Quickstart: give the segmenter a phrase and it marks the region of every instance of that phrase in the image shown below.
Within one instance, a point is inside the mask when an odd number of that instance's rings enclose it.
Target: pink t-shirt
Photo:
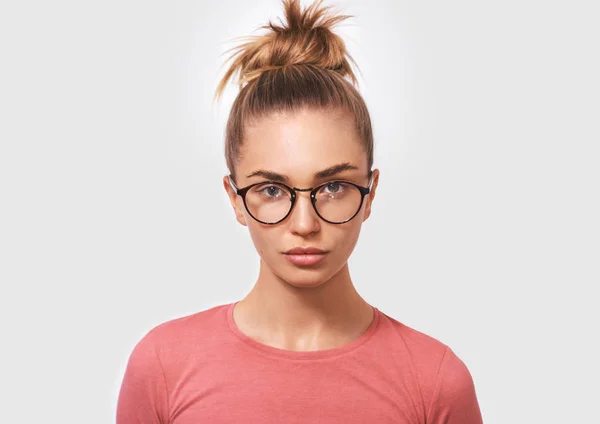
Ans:
[[[117,409],[117,424],[281,423],[342,424],[362,423],[393,424],[481,424],[482,420],[472,378],[466,366],[448,346],[391,318],[374,307],[374,319],[368,330],[357,339],[341,347],[325,350],[301,352],[280,349],[260,343],[241,332],[233,321],[234,302],[166,322],[155,327],[138,342],[129,359],[120,391]]]

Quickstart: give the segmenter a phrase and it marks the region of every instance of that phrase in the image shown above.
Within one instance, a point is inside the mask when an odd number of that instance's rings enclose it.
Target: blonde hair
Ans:
[[[321,0],[301,10],[299,0],[282,0],[287,22],[277,25],[271,22],[259,28],[270,30],[266,34],[246,37],[246,41],[233,49],[234,53],[228,58],[233,61],[216,88],[215,99],[219,99],[228,82],[233,79],[236,72],[240,90],[231,108],[225,131],[225,150],[226,162],[235,183],[236,181],[235,167],[241,155],[245,124],[251,120],[275,112],[286,112],[307,108],[332,109],[339,108],[350,112],[354,118],[355,126],[366,152],[369,172],[373,164],[373,137],[370,117],[366,104],[356,88],[357,80],[350,65],[353,60],[347,51],[344,41],[332,31],[334,25],[352,16],[330,14],[331,7],[323,7]]]

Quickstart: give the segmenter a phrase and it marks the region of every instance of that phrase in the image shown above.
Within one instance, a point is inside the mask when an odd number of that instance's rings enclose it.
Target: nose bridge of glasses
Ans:
[[[313,218],[317,216],[315,208],[315,198],[311,195],[314,188],[301,189],[294,187],[293,188],[296,193],[295,199],[291,207],[290,214],[294,215],[298,213],[298,209],[303,207],[308,208],[307,211],[309,215],[316,214]],[[304,202],[303,197],[305,197],[308,203],[304,206],[298,204]]]
[[[313,188],[307,188],[303,189],[295,187],[293,187],[293,189],[296,193],[297,197],[300,191],[301,192],[308,192],[310,196],[310,193],[315,189]]]
[[[295,203],[298,203],[302,197],[306,197],[310,204],[312,205],[314,204],[316,199],[312,196],[312,192],[315,188],[310,188],[302,189],[295,187],[293,187],[293,189],[296,193],[295,198],[296,196]]]

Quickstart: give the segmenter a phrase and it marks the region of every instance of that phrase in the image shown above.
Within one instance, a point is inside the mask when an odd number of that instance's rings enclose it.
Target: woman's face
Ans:
[[[303,109],[292,113],[274,114],[256,120],[246,127],[242,155],[236,169],[237,187],[242,188],[255,183],[271,180],[261,175],[247,177],[259,169],[286,176],[285,184],[291,187],[310,188],[332,180],[346,180],[364,187],[369,186],[367,156],[355,129],[352,116],[346,112]],[[362,224],[369,217],[378,181],[378,170],[374,170],[371,191],[365,198],[357,215],[351,221],[341,224],[331,224],[321,219],[313,209],[309,192],[297,192],[297,198],[293,209],[286,219],[274,225],[262,224],[251,217],[245,208],[241,196],[237,195],[229,185],[228,178],[224,177],[223,182],[235,211],[238,222],[248,227],[254,244],[263,262],[271,272],[288,283],[298,287],[316,286],[329,280],[345,265],[357,242]],[[297,265],[286,259],[285,252],[295,247],[310,247],[327,251],[322,260],[314,265]],[[351,164],[358,169],[348,169],[324,178],[316,178],[315,174],[333,166],[344,163]]]

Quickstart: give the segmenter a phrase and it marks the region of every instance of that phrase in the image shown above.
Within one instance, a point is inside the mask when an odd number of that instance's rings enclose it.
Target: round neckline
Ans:
[[[228,304],[225,309],[227,325],[231,333],[246,346],[264,354],[281,358],[305,360],[329,358],[341,355],[352,351],[365,343],[372,338],[378,329],[381,318],[381,313],[377,307],[371,305],[373,312],[373,318],[368,328],[357,338],[341,346],[333,348],[313,351],[295,351],[283,349],[264,344],[248,336],[240,330],[234,320],[233,315],[234,307],[239,301]]]

